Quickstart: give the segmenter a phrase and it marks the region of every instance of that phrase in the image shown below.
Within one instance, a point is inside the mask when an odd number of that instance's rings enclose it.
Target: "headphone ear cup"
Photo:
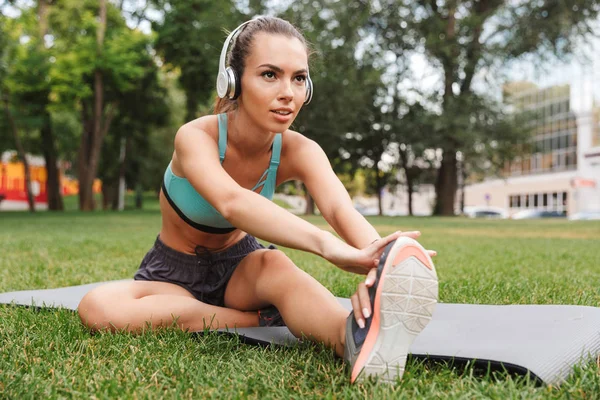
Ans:
[[[304,105],[308,105],[311,101],[313,96],[313,84],[311,79],[310,76],[307,76],[306,81],[306,94],[305,98]]]
[[[218,73],[217,84],[217,93],[220,98],[223,98],[227,96],[229,89],[228,75],[225,71]]]
[[[241,93],[241,83],[238,78],[236,72],[230,67],[229,69],[228,67],[230,79],[232,83],[231,88],[231,92],[230,99],[234,100],[238,98]]]
[[[226,77],[227,81],[227,91],[225,95],[226,97],[230,99],[234,99],[235,97],[234,96],[237,89],[237,84],[235,72],[229,67],[228,66],[225,70]]]

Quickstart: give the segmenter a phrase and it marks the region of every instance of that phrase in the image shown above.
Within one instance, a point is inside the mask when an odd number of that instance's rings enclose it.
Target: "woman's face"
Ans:
[[[299,39],[277,34],[271,34],[260,32],[254,37],[250,51],[246,59],[244,71],[241,80],[241,94],[238,103],[257,125],[270,132],[282,132],[289,128],[303,104],[306,96],[306,78],[308,74],[308,60],[306,48]]]

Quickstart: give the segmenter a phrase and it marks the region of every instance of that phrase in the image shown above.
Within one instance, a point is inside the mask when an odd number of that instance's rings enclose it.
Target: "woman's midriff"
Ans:
[[[246,233],[238,229],[226,234],[214,234],[203,232],[190,226],[184,221],[179,216],[172,208],[166,199],[161,190],[159,198],[162,220],[162,224],[160,234],[161,241],[166,245],[180,252],[191,254],[195,254],[195,250],[197,246],[201,246],[212,252],[220,252],[232,246],[244,237]]]

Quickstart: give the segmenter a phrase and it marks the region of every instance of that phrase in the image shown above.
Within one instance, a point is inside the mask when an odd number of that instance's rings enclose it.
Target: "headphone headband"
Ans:
[[[232,40],[237,33],[247,24],[254,20],[250,20],[243,23],[233,30],[228,36],[225,41],[220,55],[219,64],[219,69],[217,81],[217,93],[219,97],[223,98],[228,94],[228,90],[230,86],[227,79],[227,73],[225,65],[226,57],[229,45]]]

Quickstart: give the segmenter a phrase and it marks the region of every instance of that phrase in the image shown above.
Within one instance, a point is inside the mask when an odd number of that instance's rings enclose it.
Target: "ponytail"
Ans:
[[[217,97],[214,104],[214,111],[213,109],[214,114],[217,114],[226,113],[237,109],[237,101],[230,99],[226,97],[222,98]]]

